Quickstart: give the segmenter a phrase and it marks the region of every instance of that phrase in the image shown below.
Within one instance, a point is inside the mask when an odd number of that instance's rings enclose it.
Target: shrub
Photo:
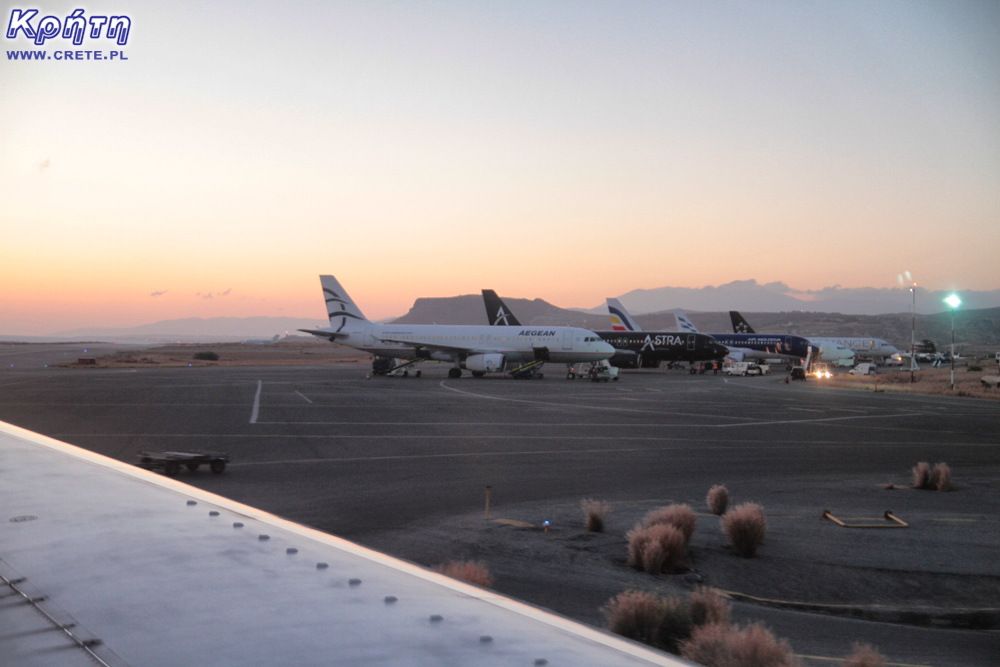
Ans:
[[[610,511],[610,506],[605,502],[588,499],[584,499],[580,504],[585,514],[585,527],[588,532],[603,532],[605,527],[605,517]]]
[[[651,526],[637,525],[626,535],[629,545],[628,565],[652,574],[658,574],[665,571],[672,572],[681,568],[686,554],[686,542],[681,531],[669,524],[658,524]]]
[[[492,588],[493,582],[493,578],[486,564],[478,561],[450,561],[444,564],[436,566],[432,569],[454,578],[459,579],[487,588]]]
[[[706,500],[708,507],[713,514],[720,516],[724,514],[728,506],[728,493],[727,488],[723,485],[713,485],[707,495]]]
[[[654,594],[638,591],[627,591],[620,594],[604,606],[604,612],[607,619],[609,629],[613,632],[624,637],[652,645],[656,641],[663,616],[663,608],[659,599]]]
[[[765,538],[767,527],[767,523],[761,505],[754,503],[744,503],[736,507],[722,518],[721,526],[735,552],[742,557],[750,558],[755,556],[758,548]]]
[[[733,667],[792,667],[800,664],[794,656],[788,643],[777,638],[761,624],[754,623],[743,628],[735,625],[710,624],[693,629],[690,639],[681,643],[681,655],[686,659],[706,665]]]
[[[683,658],[702,665],[723,666],[729,667],[729,652],[730,630],[728,625],[712,624],[695,628],[692,632],[690,638],[680,643],[680,654]]]
[[[657,635],[658,645],[673,653],[678,653],[681,642],[689,637],[693,629],[693,625],[689,607],[682,599],[675,597],[669,597],[661,600],[662,615]]]
[[[688,604],[691,621],[696,626],[712,624],[728,624],[730,620],[730,607],[719,591],[710,587],[698,586],[689,597]]]
[[[920,489],[925,489],[930,488],[930,468],[927,462],[920,462],[912,469],[913,475],[913,488]]]
[[[952,491],[953,489],[951,478],[950,469],[948,465],[944,462],[935,464],[930,475],[929,486],[940,491]]]
[[[680,530],[684,537],[685,542],[689,542],[694,530],[696,522],[696,516],[687,504],[678,505],[673,504],[648,512],[643,521],[643,526],[650,527],[657,525],[670,525]]]
[[[193,357],[196,360],[219,361],[219,355],[213,351],[202,351],[194,354]]]
[[[854,643],[852,652],[842,663],[842,667],[884,667],[885,663],[883,656],[874,648],[870,645],[859,643]]]
[[[728,621],[729,615],[728,605],[714,590],[700,587],[686,600],[674,596],[662,598],[650,593],[631,591],[619,595],[605,605],[604,610],[611,631],[676,653],[696,628],[702,625],[719,625],[707,619],[711,616]],[[707,595],[720,606],[712,615],[698,612],[698,597]]]

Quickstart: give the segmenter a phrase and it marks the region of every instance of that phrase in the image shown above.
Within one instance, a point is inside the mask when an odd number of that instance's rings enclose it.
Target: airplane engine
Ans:
[[[505,356],[502,354],[478,354],[467,356],[464,362],[464,367],[469,370],[475,372],[491,372],[502,371],[505,367]]]
[[[642,361],[640,355],[634,352],[628,351],[617,351],[611,358],[609,361],[610,365],[620,368],[639,368]]]

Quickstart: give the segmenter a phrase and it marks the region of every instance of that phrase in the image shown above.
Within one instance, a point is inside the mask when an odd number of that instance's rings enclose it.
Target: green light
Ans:
[[[955,293],[943,300],[952,308],[955,309],[961,304],[961,300]]]

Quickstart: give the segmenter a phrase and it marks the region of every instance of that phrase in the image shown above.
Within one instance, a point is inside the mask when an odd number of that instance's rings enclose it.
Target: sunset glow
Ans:
[[[183,317],[278,315],[323,318],[317,274],[335,273],[370,319],[403,314],[418,297],[477,293],[485,287],[566,307],[591,307],[635,288],[718,285],[734,280],[782,281],[798,292],[826,287],[895,287],[903,264],[929,289],[1000,289],[1000,10],[995,4],[799,3],[696,5],[681,2],[481,5],[463,3],[315,4],[99,2],[89,12],[125,12],[133,18],[126,62],[23,62],[4,58],[0,71],[0,334],[40,335],[83,326],[124,327]],[[46,1],[44,12],[67,16],[76,4]],[[43,49],[22,38],[5,41],[5,49]]]

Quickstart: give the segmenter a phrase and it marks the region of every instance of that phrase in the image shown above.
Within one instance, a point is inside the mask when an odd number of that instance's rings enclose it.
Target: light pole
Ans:
[[[912,295],[911,318],[911,383],[915,383],[915,300],[916,282],[909,288]]]
[[[951,387],[953,392],[955,388],[954,370],[955,338],[955,311],[961,303],[961,299],[956,294],[952,294],[944,300],[951,308]]]

